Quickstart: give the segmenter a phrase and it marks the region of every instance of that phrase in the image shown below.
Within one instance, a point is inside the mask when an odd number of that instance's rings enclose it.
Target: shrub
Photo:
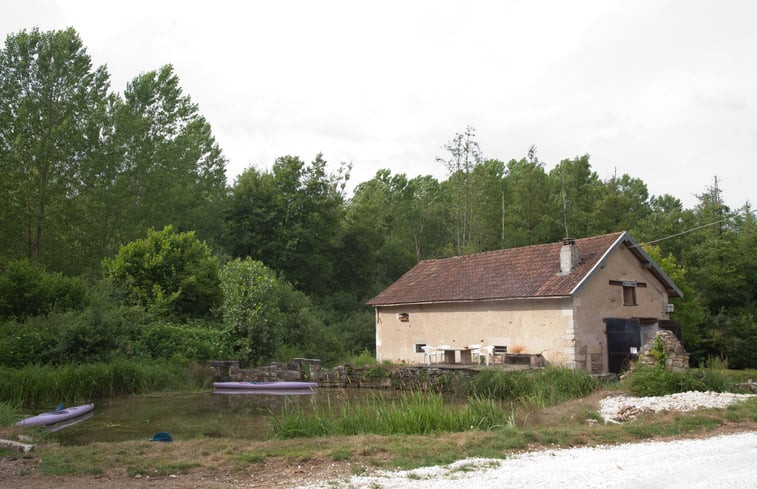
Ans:
[[[633,393],[642,396],[659,396],[691,391],[709,391],[722,392],[728,390],[730,386],[727,375],[723,370],[710,368],[693,369],[686,371],[673,371],[658,365],[654,366],[639,366],[624,377],[622,384]]]
[[[178,357],[184,360],[199,361],[204,361],[226,357],[229,353],[223,342],[224,332],[219,328],[214,328],[181,324],[159,322],[144,325],[133,331],[132,344],[134,355],[156,359],[167,359]]]
[[[134,241],[120,248],[119,253],[112,259],[105,259],[103,263],[106,278],[113,283],[127,289],[133,301],[149,310],[165,317],[183,320],[193,317],[209,317],[221,301],[217,261],[211,254],[208,246],[196,238],[194,232],[175,232],[171,226],[167,226],[161,231],[149,230],[146,238]]]
[[[0,271],[0,318],[15,318],[19,320],[32,316],[47,314],[54,310],[64,311],[81,307],[85,299],[85,288],[82,280],[76,277],[67,277],[60,273],[46,272],[43,267],[25,260],[8,262]]]

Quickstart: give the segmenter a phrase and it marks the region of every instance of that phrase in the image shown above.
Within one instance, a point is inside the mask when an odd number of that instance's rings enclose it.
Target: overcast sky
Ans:
[[[351,187],[371,178],[383,167],[410,177],[429,174],[444,180],[447,172],[434,158],[445,155],[442,146],[468,125],[475,127],[483,156],[507,161],[524,157],[533,144],[548,172],[561,160],[589,153],[593,169],[604,179],[625,173],[644,180],[651,195],[672,194],[690,208],[717,176],[726,203],[733,208],[757,200],[757,1],[609,1],[357,1],[162,1],[2,0],[1,36],[36,27],[45,30],[75,27],[96,65],[108,65],[113,90],[121,93],[134,76],[172,63],[183,87],[209,121],[228,161],[229,183],[247,167],[269,168],[277,156],[291,154],[310,162],[319,151],[330,163],[352,162]]]

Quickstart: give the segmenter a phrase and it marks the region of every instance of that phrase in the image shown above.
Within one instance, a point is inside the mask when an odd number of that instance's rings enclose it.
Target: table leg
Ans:
[[[444,353],[445,363],[450,364],[454,364],[455,362],[455,351],[453,350],[445,350]]]
[[[460,353],[461,360],[461,364],[471,364],[472,362],[471,350],[467,349],[465,350],[461,350]]]

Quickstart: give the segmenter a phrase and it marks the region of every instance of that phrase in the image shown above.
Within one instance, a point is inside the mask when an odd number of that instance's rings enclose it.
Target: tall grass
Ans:
[[[543,407],[557,404],[564,401],[584,396],[592,392],[597,385],[594,379],[587,373],[561,367],[548,367],[543,369],[508,372],[496,370],[488,370],[483,372],[471,379],[471,389],[476,396],[494,399],[507,400],[521,404]]]
[[[445,406],[440,395],[420,392],[411,392],[394,401],[387,401],[378,396],[373,396],[366,400],[352,403],[341,403],[338,408],[329,403],[322,407],[316,405],[309,408],[288,404],[282,415],[271,417],[271,426],[274,436],[278,438],[288,438],[366,434],[395,435],[408,435],[463,431],[472,429],[487,430],[507,424],[507,415],[500,404],[492,400],[472,398],[464,407]]]
[[[67,404],[91,400],[96,398],[138,393],[171,388],[178,389],[201,385],[205,380],[187,365],[180,362],[167,362],[124,360],[117,360],[112,362],[77,365],[47,366],[28,366],[18,369],[0,368],[0,399],[28,407],[39,407],[53,405],[63,402]]]
[[[639,366],[631,372],[627,374],[623,380],[623,385],[634,394],[642,396],[659,396],[688,391],[708,391],[723,392],[731,389],[732,385],[726,370],[722,369],[723,362],[715,360],[705,364],[703,368],[680,371],[672,371],[660,366]]]
[[[19,415],[19,409],[13,403],[4,401],[0,401],[0,427],[6,426],[10,425],[18,419]]]

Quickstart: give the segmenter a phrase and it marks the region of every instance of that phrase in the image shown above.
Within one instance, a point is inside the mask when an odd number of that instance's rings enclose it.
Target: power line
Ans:
[[[668,239],[676,237],[707,227],[718,224],[731,219],[731,217],[721,219],[717,221],[706,224],[687,230],[668,236],[647,242],[636,245],[633,247],[638,247],[651,244]]]

